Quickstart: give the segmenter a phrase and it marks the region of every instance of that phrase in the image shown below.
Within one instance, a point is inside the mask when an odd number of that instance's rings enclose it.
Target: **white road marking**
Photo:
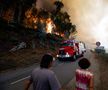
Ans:
[[[22,78],[11,83],[10,84],[12,85],[22,81],[28,78],[30,78],[30,76],[28,76],[23,78]],[[60,63],[62,64],[58,64],[57,66],[63,65],[65,63]],[[52,66],[51,69],[53,68]]]
[[[12,85],[24,80],[28,78],[30,78],[30,76],[29,76],[22,78],[11,83]]]

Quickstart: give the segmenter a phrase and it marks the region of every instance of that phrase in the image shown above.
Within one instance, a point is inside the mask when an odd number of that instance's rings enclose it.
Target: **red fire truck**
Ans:
[[[86,51],[84,43],[73,40],[65,40],[67,41],[63,41],[61,44],[61,48],[60,46],[57,56],[57,58],[60,60],[67,60],[65,61],[70,60],[74,60],[72,61],[76,60],[76,58],[80,57],[78,56],[83,56],[84,52]],[[83,47],[83,48],[82,49],[82,47]]]

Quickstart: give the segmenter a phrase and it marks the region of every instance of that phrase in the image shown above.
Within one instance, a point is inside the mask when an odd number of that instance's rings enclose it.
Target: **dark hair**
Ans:
[[[53,61],[53,56],[49,54],[45,54],[42,58],[40,63],[40,67],[43,68],[48,68],[49,64]]]
[[[78,66],[79,65],[81,69],[87,69],[91,64],[87,58],[83,58],[78,62]]]

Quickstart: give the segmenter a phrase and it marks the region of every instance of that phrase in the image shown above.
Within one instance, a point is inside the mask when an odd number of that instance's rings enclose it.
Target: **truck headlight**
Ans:
[[[59,57],[59,55],[56,56]]]
[[[66,57],[70,57],[70,56],[67,51],[66,56]]]

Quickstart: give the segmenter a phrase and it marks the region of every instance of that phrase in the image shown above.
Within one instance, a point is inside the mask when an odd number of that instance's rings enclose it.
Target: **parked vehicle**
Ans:
[[[86,50],[84,44],[84,43],[73,40],[65,40],[67,41],[63,41],[61,44],[61,48],[60,46],[57,56],[57,58],[60,60],[76,60],[76,58],[80,57],[78,56],[83,56],[83,55]]]
[[[106,52],[104,46],[100,46],[95,48],[95,52],[99,54],[99,53],[103,53],[104,54]]]
[[[99,53],[104,54],[106,51],[104,47],[105,46],[101,46],[101,42],[97,41],[96,44],[97,47],[95,48],[95,52],[99,54]]]

